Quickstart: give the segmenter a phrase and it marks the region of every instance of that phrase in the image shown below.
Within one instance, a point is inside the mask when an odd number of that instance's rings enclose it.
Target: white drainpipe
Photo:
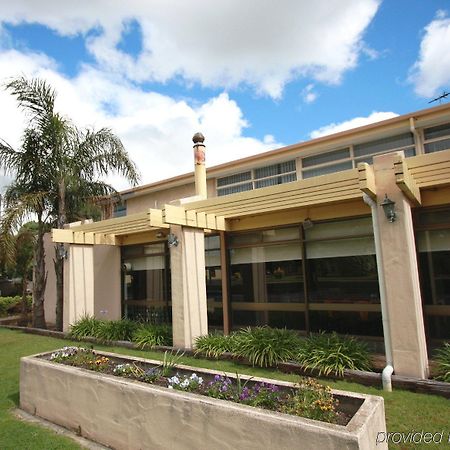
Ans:
[[[389,322],[389,317],[386,296],[386,288],[384,276],[382,268],[382,254],[380,238],[379,237],[379,225],[377,211],[377,205],[375,201],[366,194],[363,194],[363,201],[371,207],[372,219],[374,234],[374,238],[376,254],[377,267],[379,283],[380,297],[382,317],[384,341],[386,361],[386,365],[382,372],[382,378],[383,390],[391,392],[392,388],[391,376],[394,371],[393,364],[391,340]]]

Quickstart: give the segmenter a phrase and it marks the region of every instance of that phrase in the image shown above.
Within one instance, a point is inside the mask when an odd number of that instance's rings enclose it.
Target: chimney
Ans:
[[[205,146],[203,143],[205,139],[201,132],[199,132],[194,135],[192,139],[194,143],[193,150],[194,148],[195,172],[195,195],[206,200],[207,196],[206,171],[205,164]]]

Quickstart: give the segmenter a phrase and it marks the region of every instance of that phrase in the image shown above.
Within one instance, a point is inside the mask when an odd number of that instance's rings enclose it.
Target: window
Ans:
[[[124,203],[119,203],[114,205],[113,215],[114,219],[116,217],[122,217],[127,215],[127,209],[126,202],[122,202]]]
[[[430,153],[450,149],[450,123],[424,129],[424,149],[425,153]]]
[[[222,292],[222,278],[221,261],[220,238],[217,234],[212,236],[205,236],[205,268],[206,286],[207,302],[208,324],[211,327],[223,327],[223,315]]]
[[[415,156],[415,146],[413,134],[409,132],[398,135],[353,145],[349,147],[309,156],[302,158],[302,173],[303,179],[350,169],[357,166],[358,162],[365,162],[372,164],[374,155],[402,150],[406,157]]]
[[[347,148],[342,149],[320,154],[306,157],[302,159],[302,166],[303,168],[302,172],[303,178],[308,178],[340,171],[352,168],[352,162],[350,158],[350,149]]]
[[[250,171],[235,174],[217,179],[217,195],[221,196],[260,188],[270,186],[297,181],[295,160],[285,162],[271,165],[254,169]]]
[[[356,164],[360,162],[367,162],[371,164],[374,155],[403,150],[406,157],[413,156],[415,155],[415,146],[413,134],[409,132],[402,134],[376,140],[366,143],[354,145],[353,150]]]
[[[123,247],[121,256],[122,268],[122,294],[123,316],[133,320],[139,320],[154,323],[170,323],[171,312],[170,305],[170,279],[168,253],[165,243],[158,243],[149,245],[127,246]]]
[[[356,219],[317,223],[303,232],[301,226],[266,230],[249,233],[238,233],[229,236],[230,284],[230,293],[233,327],[264,325],[278,326],[310,331],[331,331],[368,336],[382,336],[382,324],[377,271],[371,218]]]
[[[423,304],[425,321],[427,332],[429,338],[444,339],[450,339],[450,208],[445,209],[426,210],[419,212],[416,218],[416,247],[418,255],[418,261]]]
[[[229,239],[230,279],[230,295],[233,326],[238,327],[248,325],[268,325],[276,327],[287,327],[295,329],[304,329],[305,325],[304,312],[304,300],[302,258],[299,227],[294,228],[273,229],[250,233],[231,235]]]

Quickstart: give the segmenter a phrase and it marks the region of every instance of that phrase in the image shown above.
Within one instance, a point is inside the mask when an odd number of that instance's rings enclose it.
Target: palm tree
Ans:
[[[139,176],[134,164],[130,159],[120,140],[108,129],[80,131],[69,120],[54,111],[56,93],[45,81],[37,79],[29,80],[23,77],[10,81],[6,87],[16,98],[20,107],[27,113],[29,119],[20,150],[15,150],[4,141],[0,141],[0,166],[14,175],[15,180],[5,193],[6,209],[2,222],[5,229],[17,226],[26,214],[33,213],[37,216],[38,227],[35,252],[34,285],[33,294],[33,326],[45,327],[45,321],[43,304],[46,279],[43,238],[47,226],[62,228],[69,220],[76,219],[87,202],[92,202],[100,196],[110,195],[116,191],[100,179],[113,171],[122,175],[134,185],[138,182]],[[62,330],[63,304],[63,270],[61,245],[57,245],[55,251],[55,267],[57,278],[57,328]]]

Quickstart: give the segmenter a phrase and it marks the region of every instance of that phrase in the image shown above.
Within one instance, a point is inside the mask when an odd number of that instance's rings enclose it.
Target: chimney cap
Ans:
[[[202,133],[198,132],[196,133],[195,133],[192,139],[194,143],[194,144],[203,143],[205,139],[204,135]]]

